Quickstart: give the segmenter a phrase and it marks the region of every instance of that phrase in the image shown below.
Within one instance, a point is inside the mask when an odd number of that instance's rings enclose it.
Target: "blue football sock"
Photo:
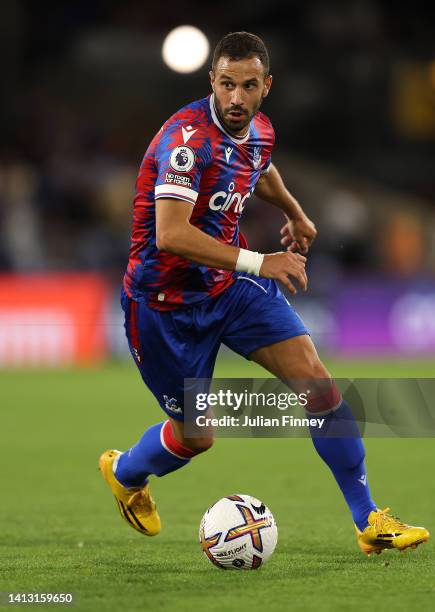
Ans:
[[[115,470],[116,479],[124,486],[128,488],[135,487],[141,487],[147,483],[148,478],[151,474],[162,476],[178,469],[186,465],[194,453],[175,441],[169,421],[165,421],[149,428],[135,445],[121,455],[118,460]]]
[[[321,431],[311,428],[311,432],[313,443],[320,457],[324,460],[331,470],[343,494],[351,512],[354,522],[361,531],[367,526],[367,519],[370,512],[377,509],[371,497],[365,467],[365,451],[358,427],[351,410],[343,399],[338,408],[322,416],[326,419]]]

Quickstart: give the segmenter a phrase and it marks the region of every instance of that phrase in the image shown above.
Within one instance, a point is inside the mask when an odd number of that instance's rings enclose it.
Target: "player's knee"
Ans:
[[[311,357],[307,360],[305,372],[303,377],[305,382],[306,389],[309,393],[308,398],[308,402],[306,409],[311,412],[330,410],[335,408],[341,403],[341,394],[329,372],[319,358],[316,355]]]

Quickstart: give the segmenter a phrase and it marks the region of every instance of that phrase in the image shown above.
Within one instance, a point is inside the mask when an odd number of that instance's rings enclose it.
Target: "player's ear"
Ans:
[[[209,73],[211,86],[214,92],[214,89],[215,75],[213,70],[210,70]]]
[[[273,79],[272,75],[269,74],[269,75],[265,77],[263,91],[263,98],[267,97],[268,94],[272,85],[272,81]]]

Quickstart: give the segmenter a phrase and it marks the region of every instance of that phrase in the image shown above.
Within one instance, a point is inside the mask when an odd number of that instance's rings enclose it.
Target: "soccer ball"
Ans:
[[[277,544],[277,527],[271,511],[259,500],[249,495],[237,494],[222,498],[208,509],[205,513],[200,524],[199,535],[200,544],[204,553],[213,564],[222,569],[257,569],[271,557]]]

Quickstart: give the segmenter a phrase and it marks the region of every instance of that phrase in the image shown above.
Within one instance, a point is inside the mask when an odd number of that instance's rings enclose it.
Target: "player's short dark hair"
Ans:
[[[212,65],[212,69],[214,70],[218,61],[222,57],[226,57],[236,61],[256,57],[260,60],[264,67],[265,74],[269,74],[270,65],[268,52],[265,44],[261,38],[251,33],[242,31],[229,33],[219,41],[214,51]]]

